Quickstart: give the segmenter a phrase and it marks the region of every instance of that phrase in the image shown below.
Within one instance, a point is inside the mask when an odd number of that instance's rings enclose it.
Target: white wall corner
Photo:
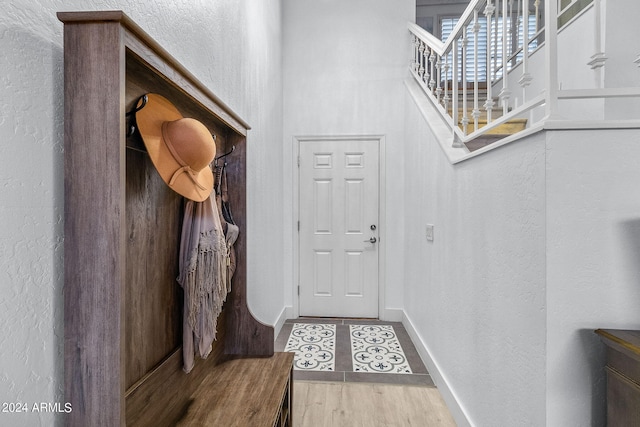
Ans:
[[[474,426],[461,404],[454,391],[449,385],[443,373],[441,373],[438,365],[432,357],[427,345],[415,328],[408,315],[403,310],[402,324],[413,342],[418,353],[426,367],[433,381],[445,402],[458,427]]]

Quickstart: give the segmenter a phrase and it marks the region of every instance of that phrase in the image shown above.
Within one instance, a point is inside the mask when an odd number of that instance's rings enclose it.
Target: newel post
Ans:
[[[558,71],[558,48],[557,44],[558,28],[557,20],[558,18],[558,4],[557,0],[545,0],[545,42],[546,46],[545,51],[546,72],[545,76],[546,98],[545,111],[547,119],[554,117],[558,111],[558,94],[559,90]]]

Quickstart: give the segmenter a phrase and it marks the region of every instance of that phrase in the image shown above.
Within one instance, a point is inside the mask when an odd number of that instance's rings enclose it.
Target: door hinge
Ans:
[[[300,221],[297,221],[297,229],[299,233],[300,230]]]
[[[300,294],[300,286],[298,286],[297,289],[298,297]]]
[[[297,166],[300,167],[300,156],[297,156]]]

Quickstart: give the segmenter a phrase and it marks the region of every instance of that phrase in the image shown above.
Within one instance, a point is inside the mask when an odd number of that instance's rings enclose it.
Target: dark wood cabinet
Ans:
[[[595,331],[600,336],[607,348],[606,374],[607,378],[607,425],[613,427],[640,426],[640,331],[634,330],[621,330],[599,329]]]

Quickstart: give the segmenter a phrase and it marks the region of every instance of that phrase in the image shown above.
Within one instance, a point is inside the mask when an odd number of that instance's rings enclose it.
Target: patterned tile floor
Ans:
[[[349,325],[353,371],[358,372],[392,373],[403,374],[411,374],[412,372],[394,329],[392,325]]]
[[[297,353],[294,359],[294,369],[308,371],[335,371],[335,350],[336,328],[336,324],[300,323],[295,323],[288,338],[284,351]]]
[[[430,386],[434,385],[411,340],[400,322],[386,322],[374,320],[310,318],[300,318],[286,321],[280,332],[276,341],[275,350],[296,352],[296,359],[294,365],[294,379],[303,380],[327,381],[366,382]]]

